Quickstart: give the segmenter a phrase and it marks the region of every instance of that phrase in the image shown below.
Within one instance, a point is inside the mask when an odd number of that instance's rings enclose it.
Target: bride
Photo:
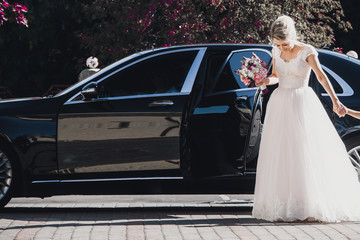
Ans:
[[[293,20],[287,16],[281,16],[271,25],[271,33],[274,46],[272,51],[273,59],[272,75],[256,85],[268,85],[279,83],[279,87],[273,91],[267,106],[267,110],[264,122],[257,169],[254,203],[252,214],[256,218],[271,221],[320,221],[324,222],[355,221],[360,220],[360,186],[357,175],[350,161],[345,147],[343,143],[316,94],[308,85],[311,68],[315,73],[317,78],[331,98],[333,105],[333,111],[341,117],[345,114],[347,110],[337,97],[332,86],[323,71],[319,62],[315,48],[310,45],[298,42]]]

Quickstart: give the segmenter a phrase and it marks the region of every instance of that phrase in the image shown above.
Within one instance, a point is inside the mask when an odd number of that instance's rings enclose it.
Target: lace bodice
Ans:
[[[288,63],[280,57],[281,52],[278,47],[274,46],[272,50],[273,57],[275,60],[275,69],[279,79],[279,88],[298,88],[308,86],[309,76],[311,71],[310,67],[306,61],[306,59],[309,55],[313,54],[317,56],[317,53],[314,47],[310,45],[301,43],[296,43],[304,48],[299,51],[297,57],[292,59]]]

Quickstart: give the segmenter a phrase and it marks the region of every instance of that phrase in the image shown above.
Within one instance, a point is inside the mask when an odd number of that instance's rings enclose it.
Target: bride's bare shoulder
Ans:
[[[311,44],[299,42],[298,41],[297,46],[300,47],[302,49],[315,49]]]

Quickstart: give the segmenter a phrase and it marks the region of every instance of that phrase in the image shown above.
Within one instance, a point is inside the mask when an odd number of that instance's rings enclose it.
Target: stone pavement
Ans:
[[[256,239],[332,239],[336,240],[347,239],[360,239],[360,222],[348,222],[327,224],[323,223],[273,223],[254,219],[251,215],[251,201],[234,201],[193,203],[189,202],[181,203],[169,202],[150,203],[144,202],[132,202],[128,203],[120,202],[91,203],[71,202],[67,203],[59,202],[46,203],[40,200],[38,202],[20,203],[10,202],[0,214],[0,240],[23,239],[50,240],[65,239],[127,239],[131,240],[144,239],[151,240],[204,239],[209,240],[222,239],[243,239],[247,240]]]

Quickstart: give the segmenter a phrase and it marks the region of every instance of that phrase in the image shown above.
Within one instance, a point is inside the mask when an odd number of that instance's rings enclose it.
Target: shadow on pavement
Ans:
[[[133,206],[129,207],[112,207],[108,208],[104,207],[61,207],[57,208],[51,207],[6,207],[0,210],[0,216],[6,213],[37,213],[41,212],[46,213],[65,213],[72,212],[70,213],[89,212],[89,213],[94,212],[104,213],[111,212],[151,212],[165,212],[198,213],[206,214],[207,213],[215,213],[221,214],[222,212],[227,213],[233,213],[239,214],[243,212],[251,213],[252,207],[246,206],[210,206],[212,207],[194,206],[189,207],[187,206],[167,206],[141,207],[143,206],[136,207]]]
[[[20,221],[20,223],[13,226],[4,227],[0,227],[0,230],[19,229],[26,229],[50,227],[54,227],[58,228],[74,226],[78,227],[85,226],[118,226],[122,225],[126,226],[137,225],[183,225],[187,227],[196,227],[194,228],[221,226],[274,226],[274,224],[288,226],[294,225],[321,224],[321,223],[300,222],[292,223],[274,223],[255,219],[251,217],[251,208],[243,207],[155,207],[108,208],[16,208],[9,207],[4,209],[0,214],[1,220]]]

